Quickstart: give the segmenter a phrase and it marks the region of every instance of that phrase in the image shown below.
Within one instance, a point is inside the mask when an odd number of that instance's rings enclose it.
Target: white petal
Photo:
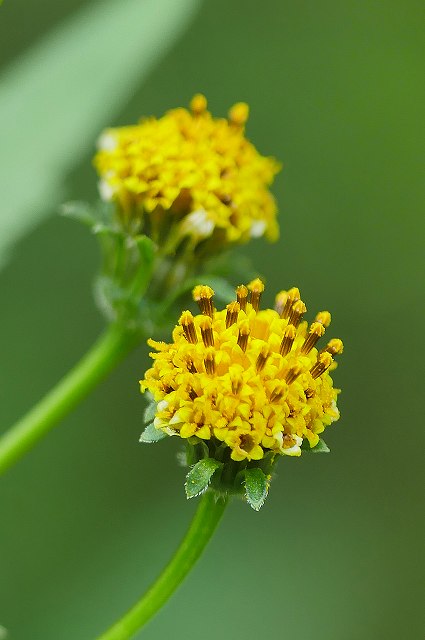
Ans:
[[[281,453],[285,455],[294,456],[299,456],[301,455],[301,451],[300,447],[303,441],[301,437],[300,437],[296,435],[292,436],[295,441],[295,445],[289,448],[281,448]]]
[[[99,137],[97,141],[97,148],[102,151],[113,151],[117,146],[117,141],[115,136],[110,133],[107,129]]]
[[[284,455],[293,456],[300,456],[301,454],[301,450],[299,446],[295,445],[289,448],[282,448],[280,452]]]
[[[254,238],[261,237],[264,233],[266,227],[266,223],[262,220],[257,220],[252,223],[252,225],[250,231],[250,236]]]
[[[200,238],[205,238],[210,236],[214,229],[214,222],[208,217],[208,213],[203,209],[199,209],[187,215],[182,222],[181,227],[181,231],[182,235],[191,235]]]
[[[163,431],[168,434],[167,435],[171,436],[178,435],[177,432],[169,428],[164,428]]]
[[[340,415],[340,413],[335,400],[333,400],[331,404],[331,408],[333,412],[334,411],[336,415],[331,417],[332,422],[336,421],[339,419]]]
[[[179,415],[178,410],[169,421],[169,422],[170,425],[174,424],[178,424],[182,423],[181,417]]]
[[[107,202],[111,201],[112,197],[113,197],[114,191],[113,187],[105,180],[101,179],[98,183],[98,188],[100,196],[103,201]]]

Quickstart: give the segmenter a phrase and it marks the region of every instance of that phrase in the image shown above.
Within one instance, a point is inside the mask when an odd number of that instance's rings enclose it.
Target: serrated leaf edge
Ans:
[[[310,452],[315,453],[329,453],[330,449],[326,443],[322,438],[319,438],[319,442],[316,445],[316,446],[310,449]],[[319,447],[319,444],[321,448],[316,448]]]
[[[254,505],[250,500],[246,491],[245,492],[244,496],[246,500],[246,501],[249,505],[254,511],[259,512],[268,497],[270,485],[270,477],[263,473],[266,479],[266,491],[264,496],[260,503],[259,502],[258,507],[254,506]],[[244,486],[245,484],[245,489],[246,489],[246,478],[243,482]]]
[[[187,480],[190,473],[194,468],[198,464],[208,458],[204,458],[200,460],[193,465],[191,467],[189,471],[186,476],[186,480],[184,484],[185,493],[188,500],[193,498],[198,497],[203,494],[207,491],[211,483],[212,478],[215,473],[223,464],[222,462],[216,461],[218,464],[209,478],[207,483],[202,490],[195,494],[188,496],[188,482]]]
[[[158,442],[167,437],[167,434],[160,430],[161,429],[156,429],[156,427],[154,427],[153,422],[150,422],[145,428],[140,436],[139,441],[140,442],[144,444],[154,444]],[[147,431],[153,427],[158,433],[159,435],[160,436],[156,439],[151,440],[143,439],[143,437],[146,432]]]

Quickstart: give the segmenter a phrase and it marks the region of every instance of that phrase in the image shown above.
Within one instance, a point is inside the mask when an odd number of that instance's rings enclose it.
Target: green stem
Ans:
[[[137,631],[148,622],[165,603],[180,584],[198,559],[212,535],[225,509],[227,502],[227,498],[219,497],[214,491],[208,491],[202,498],[189,528],[174,556],[155,582],[141,599],[118,621],[96,640],[126,640],[132,638]]]
[[[28,451],[80,402],[114,367],[137,343],[140,338],[140,334],[131,333],[112,324],[99,338],[92,347],[74,368],[70,370],[58,384],[22,418],[0,437],[0,475],[16,462]]]

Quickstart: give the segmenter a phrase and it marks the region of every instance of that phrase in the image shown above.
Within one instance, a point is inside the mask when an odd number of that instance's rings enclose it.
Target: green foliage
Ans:
[[[157,408],[157,404],[152,396],[149,392],[145,392],[145,398],[147,401],[147,405],[144,411],[143,417],[143,421],[145,428],[140,437],[139,441],[143,443],[155,443],[162,440],[168,436],[161,430],[156,428],[153,423]]]
[[[207,278],[210,273],[212,279],[218,278],[226,281],[230,281],[236,286],[240,284],[246,284],[255,278],[260,277],[264,278],[258,270],[258,265],[253,266],[251,258],[238,252],[238,248],[233,248],[232,251],[227,251],[207,259],[204,266],[204,272]],[[206,284],[208,284],[213,288],[215,287],[207,281]],[[223,297],[223,301],[229,302],[229,300]],[[234,299],[234,291],[233,296],[229,299]]]
[[[254,510],[259,511],[263,505],[268,494],[269,484],[269,479],[260,468],[249,468],[245,470],[245,496],[248,503]]]
[[[150,424],[154,419],[157,407],[157,404],[150,393],[146,392],[144,396],[148,403],[144,411],[143,417],[143,421],[145,425]]]
[[[145,292],[151,278],[154,267],[156,250],[156,245],[150,238],[145,235],[138,235],[133,238],[134,245],[138,253],[136,258],[137,268],[137,272],[132,283],[132,291],[133,295],[138,296]]]
[[[306,452],[315,453],[327,453],[331,451],[323,439],[320,438],[318,443],[317,443],[315,447],[311,448],[308,442],[309,441],[304,440],[302,446],[301,444],[301,449]]]
[[[205,458],[196,463],[189,472],[186,477],[185,490],[188,499],[200,495],[206,491],[213,475],[217,470],[223,466],[224,464],[212,458]]]
[[[210,273],[193,276],[194,268],[184,264],[180,282],[173,281],[174,272],[180,271],[169,257],[161,255],[161,249],[147,236],[130,227],[126,229],[118,217],[114,205],[101,202],[94,205],[79,201],[65,203],[61,208],[61,214],[88,226],[98,239],[102,255],[102,270],[95,283],[95,295],[98,306],[109,321],[125,324],[132,329],[142,329],[147,334],[158,334],[162,327],[169,329],[170,324],[174,324],[181,305],[185,303],[184,299],[197,284],[202,283],[210,285],[214,290],[218,301],[226,304],[235,297],[235,290],[224,277]]]
[[[162,431],[163,430],[157,429],[154,425],[152,421],[145,429],[141,435],[139,441],[143,443],[155,443],[167,437],[167,434]]]
[[[155,308],[146,304],[143,298],[150,283],[156,263],[157,246],[148,236],[133,231],[130,227],[126,230],[118,219],[113,205],[100,202],[93,206],[84,202],[68,202],[61,207],[62,214],[89,227],[99,242],[102,255],[102,270],[95,282],[95,296],[99,307],[110,322],[118,322],[132,329],[143,329],[149,334],[155,322],[154,318]]]
[[[212,275],[208,275],[204,276],[199,276],[197,285],[202,279],[202,283],[204,283],[209,286],[214,290],[215,294],[215,298],[221,302],[227,304],[235,299],[235,287],[229,284],[228,281],[221,277]]]
[[[217,299],[227,304],[230,301],[235,298],[235,289],[223,278],[209,274],[201,273],[200,276],[187,278],[182,284],[174,289],[167,298],[167,305],[169,306],[191,292],[194,287],[200,284],[205,284],[210,286],[214,289]]]
[[[86,202],[82,201],[70,201],[62,205],[59,212],[64,216],[77,221],[93,229],[98,222],[98,212],[93,206]]]

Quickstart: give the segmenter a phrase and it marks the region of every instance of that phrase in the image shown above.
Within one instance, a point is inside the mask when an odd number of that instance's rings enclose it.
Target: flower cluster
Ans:
[[[148,118],[133,126],[106,129],[100,137],[94,163],[100,177],[99,187],[102,199],[115,202],[123,223],[130,222],[160,245],[173,238],[173,248],[187,236],[197,243],[208,240],[210,252],[231,243],[241,243],[264,234],[270,241],[278,238],[275,201],[268,188],[280,167],[274,159],[261,156],[245,136],[244,130],[249,108],[245,103],[237,103],[229,110],[229,119],[216,119],[209,113],[205,97],[197,94],[191,102],[191,111],[181,108],[170,111],[160,118]]]
[[[154,425],[158,430],[187,439],[195,436],[203,441],[221,443],[230,449],[230,458],[236,461],[260,460],[268,453],[299,456],[303,440],[311,447],[316,447],[321,432],[340,416],[335,402],[339,391],[334,388],[329,372],[336,367],[334,356],[342,352],[342,340],[332,339],[319,351],[316,345],[330,323],[330,313],[321,311],[310,325],[302,319],[306,307],[297,288],[279,292],[274,309],[260,310],[260,298],[265,285],[257,278],[247,286],[241,285],[236,289],[236,300],[227,305],[226,309],[218,311],[214,308],[212,288],[198,285],[192,292],[202,311],[196,316],[185,310],[174,330],[172,343],[148,341],[158,352],[150,354],[155,363],[141,382],[142,391],[149,390],[157,404]]]

